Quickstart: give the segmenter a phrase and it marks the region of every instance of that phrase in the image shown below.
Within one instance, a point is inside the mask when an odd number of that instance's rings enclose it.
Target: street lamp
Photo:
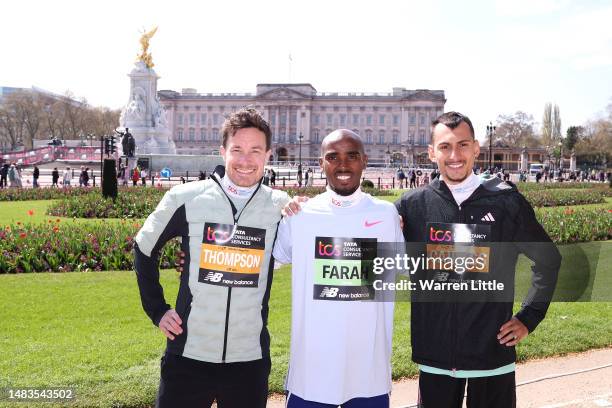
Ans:
[[[492,121],[487,127],[487,135],[489,139],[489,169],[492,173],[492,146],[493,138],[495,134],[496,126],[492,125]]]
[[[301,131],[298,137],[299,145],[299,160],[298,164],[301,168],[302,158],[302,152],[301,148],[302,146],[302,142],[303,136]]]
[[[563,150],[562,152],[563,143],[561,140],[558,144],[559,148],[559,171],[561,175],[562,170],[562,166],[563,162],[562,163],[563,157],[562,159]]]

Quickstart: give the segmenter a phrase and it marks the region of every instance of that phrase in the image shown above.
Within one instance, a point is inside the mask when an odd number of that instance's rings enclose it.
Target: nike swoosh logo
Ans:
[[[364,224],[366,228],[368,228],[374,226],[383,222],[382,220],[380,221],[369,222],[366,220]]]

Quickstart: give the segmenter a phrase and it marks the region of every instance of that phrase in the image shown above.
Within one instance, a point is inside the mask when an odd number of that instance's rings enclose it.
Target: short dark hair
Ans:
[[[446,126],[451,129],[456,129],[463,121],[469,126],[472,136],[475,140],[475,133],[473,125],[470,119],[466,116],[458,112],[451,111],[444,113],[438,117],[432,122],[431,129],[431,141],[433,142],[434,133],[434,129],[437,124],[442,124]]]
[[[225,120],[222,127],[222,144],[224,148],[227,147],[227,144],[229,137],[233,136],[238,130],[248,128],[254,128],[264,133],[266,141],[266,150],[271,150],[271,131],[269,125],[259,111],[251,107],[245,107],[230,114]]]

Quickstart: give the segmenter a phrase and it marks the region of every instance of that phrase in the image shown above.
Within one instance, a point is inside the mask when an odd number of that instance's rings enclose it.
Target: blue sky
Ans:
[[[128,73],[138,52],[140,32],[158,24],[159,30],[150,43],[161,89],[197,88],[199,92],[254,92],[257,82],[309,82],[322,92],[340,91],[390,92],[393,87],[445,89],[447,98],[446,110],[457,110],[471,116],[480,135],[490,119],[519,110],[529,112],[540,122],[545,102],[557,103],[560,107],[563,127],[583,123],[604,110],[612,95],[612,1],[535,0],[447,1],[439,0],[405,1],[379,0],[375,1],[319,0],[304,2],[275,0],[218,2],[188,1],[86,1],[56,0],[52,2],[24,0],[5,4],[0,32],[0,86],[37,86],[60,93],[67,89],[94,104],[117,108],[126,103],[129,91]],[[294,58],[289,79],[289,53]]]

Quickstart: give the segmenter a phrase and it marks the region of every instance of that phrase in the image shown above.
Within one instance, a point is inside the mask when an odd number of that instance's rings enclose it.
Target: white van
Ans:
[[[530,176],[534,176],[538,173],[543,172],[544,168],[544,164],[540,163],[531,163],[529,169],[529,174]]]

